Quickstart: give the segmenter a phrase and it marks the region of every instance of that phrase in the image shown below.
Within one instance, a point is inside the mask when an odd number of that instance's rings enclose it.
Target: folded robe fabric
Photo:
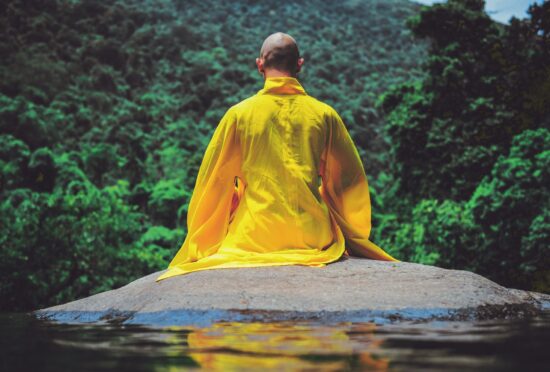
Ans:
[[[227,110],[214,132],[204,154],[188,209],[187,222],[188,232],[182,246],[157,281],[174,276],[207,269],[288,265],[304,265],[321,267],[337,260],[344,254],[379,260],[399,261],[369,240],[371,228],[371,205],[368,184],[362,162],[352,139],[340,116],[331,106],[309,95],[295,77],[267,77],[263,88],[254,95],[234,105]]]

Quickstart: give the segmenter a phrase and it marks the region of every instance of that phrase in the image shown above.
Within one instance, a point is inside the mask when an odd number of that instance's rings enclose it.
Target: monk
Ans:
[[[371,228],[371,206],[368,183],[361,159],[346,127],[338,113],[329,105],[307,94],[297,77],[304,63],[295,40],[288,34],[277,32],[266,38],[256,59],[257,69],[264,79],[264,87],[255,94],[230,107],[220,120],[205,151],[188,208],[187,222],[188,232],[182,246],[157,281],[178,275],[209,269],[287,265],[302,265],[322,267],[347,255],[387,261],[399,261],[369,240]]]

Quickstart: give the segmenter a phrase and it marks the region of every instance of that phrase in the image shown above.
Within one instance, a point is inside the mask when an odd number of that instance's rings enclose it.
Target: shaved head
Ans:
[[[295,39],[286,33],[277,32],[268,36],[263,43],[260,52],[260,58],[264,59],[264,68],[270,68],[291,73],[294,74],[297,70],[297,64],[300,57],[299,50]]]

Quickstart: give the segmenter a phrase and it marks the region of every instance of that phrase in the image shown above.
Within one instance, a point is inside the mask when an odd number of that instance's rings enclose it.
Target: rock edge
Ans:
[[[550,295],[541,293],[503,287],[484,277],[468,271],[444,269],[439,267],[407,262],[389,262],[350,257],[343,257],[338,261],[320,268],[297,265],[205,270],[170,278],[159,282],[154,281],[163,271],[150,274],[119,288],[67,303],[35,311],[30,314],[38,318],[62,323],[135,324],[154,326],[185,325],[205,325],[221,321],[309,321],[327,323],[347,321],[387,323],[400,321],[459,320],[482,320],[531,317],[550,309]]]

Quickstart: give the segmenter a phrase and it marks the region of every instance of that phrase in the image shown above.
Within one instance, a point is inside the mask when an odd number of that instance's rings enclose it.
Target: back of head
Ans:
[[[298,47],[296,41],[289,35],[281,32],[277,32],[267,37],[262,46],[259,57],[264,59],[264,68],[270,68],[291,73],[295,73],[297,69],[297,63],[300,56]]]

